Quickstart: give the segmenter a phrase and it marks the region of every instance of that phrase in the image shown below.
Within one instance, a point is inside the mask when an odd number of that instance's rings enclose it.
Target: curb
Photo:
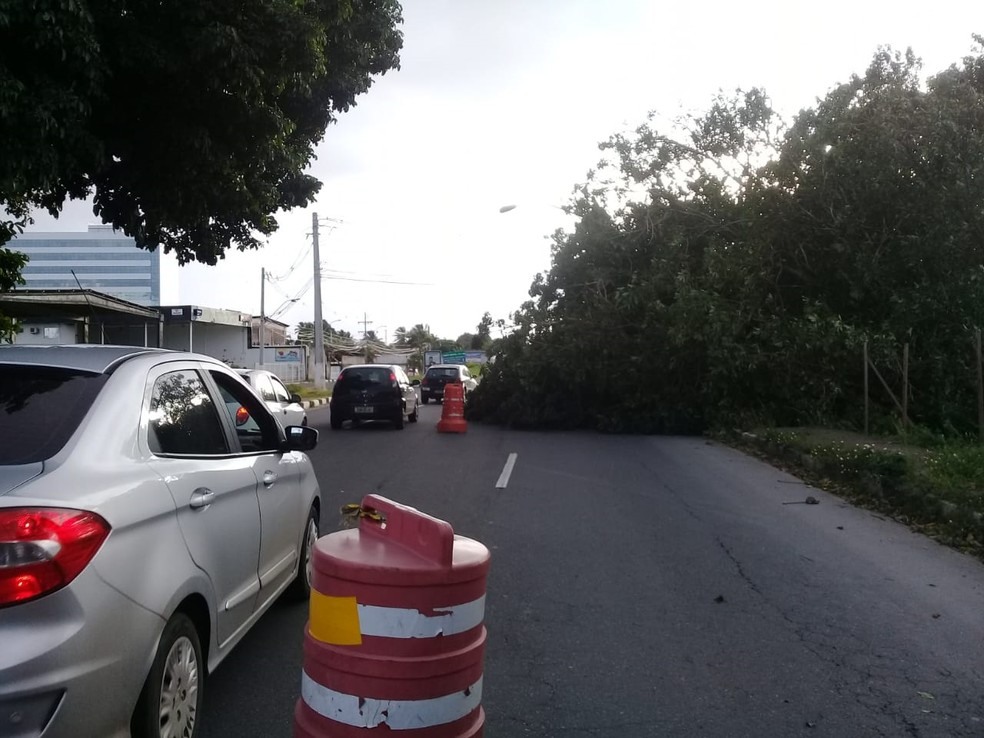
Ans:
[[[305,400],[301,403],[304,408],[307,409],[314,407],[325,405],[329,403],[329,398],[317,398],[310,400]]]

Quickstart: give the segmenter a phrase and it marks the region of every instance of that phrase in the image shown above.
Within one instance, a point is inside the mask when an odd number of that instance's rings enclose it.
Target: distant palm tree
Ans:
[[[296,343],[306,345],[313,346],[314,342],[314,337],[313,322],[299,322],[297,326]]]
[[[407,341],[408,345],[419,350],[423,350],[426,344],[433,344],[437,342],[437,338],[432,334],[424,324],[415,324],[407,335]]]
[[[423,368],[423,353],[433,345],[437,343],[438,339],[429,331],[428,327],[423,324],[416,324],[408,332],[402,326],[398,331],[402,330],[402,335],[405,341],[404,346],[415,349],[417,353],[408,359],[408,364],[415,369]]]

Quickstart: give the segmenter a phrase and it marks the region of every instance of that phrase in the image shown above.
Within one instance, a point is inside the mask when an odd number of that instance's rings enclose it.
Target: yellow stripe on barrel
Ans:
[[[362,645],[362,638],[356,597],[339,597],[324,595],[312,589],[309,608],[309,628],[311,636],[321,642],[333,645]]]

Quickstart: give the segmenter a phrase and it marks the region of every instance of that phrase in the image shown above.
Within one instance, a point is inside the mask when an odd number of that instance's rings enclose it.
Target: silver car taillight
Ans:
[[[0,508],[0,607],[27,602],[66,586],[83,570],[99,549],[111,530],[109,524],[97,514],[85,511],[57,508]]]

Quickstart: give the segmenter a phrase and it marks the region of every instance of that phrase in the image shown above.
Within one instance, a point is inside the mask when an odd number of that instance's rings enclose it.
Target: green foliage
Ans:
[[[443,339],[435,338],[431,343],[431,350],[440,350],[442,353],[459,351],[461,347],[457,343],[456,341],[449,339]]]
[[[6,248],[0,245],[0,293],[12,290],[17,286],[25,283],[20,274],[21,270],[28,260],[24,255]],[[13,335],[17,330],[16,322],[0,313],[0,342],[12,342]]]
[[[476,333],[467,332],[459,335],[455,342],[457,348],[462,351],[487,351],[490,347],[492,343],[491,332],[493,321],[489,312],[485,312],[482,317],[476,329]]]
[[[952,489],[978,492],[977,498],[980,499],[980,491],[984,489],[984,446],[967,444],[958,444],[935,449],[927,454],[924,464],[924,470],[927,477],[938,486]]]
[[[25,226],[34,207],[57,215],[66,199],[94,195],[94,213],[135,239],[138,247],[173,252],[181,263],[195,260],[214,265],[229,248],[252,249],[276,229],[275,212],[309,204],[321,185],[305,172],[328,125],[370,87],[373,77],[399,65],[401,8],[396,0],[235,3],[135,3],[118,0],[42,0],[0,4],[0,240],[0,247]],[[18,269],[7,261],[0,264],[0,283]]]
[[[902,451],[879,448],[870,443],[856,444],[836,442],[831,444],[814,446],[810,451],[811,455],[822,463],[823,470],[835,478],[844,479],[857,479],[866,474],[874,475],[883,481],[898,482],[908,473],[908,460]]]
[[[607,158],[579,190],[569,209],[579,218],[572,232],[555,233],[550,271],[535,278],[528,300],[512,318],[517,330],[497,343],[495,364],[472,399],[474,417],[527,426],[590,427],[615,431],[691,431],[710,426],[831,423],[859,427],[863,421],[863,346],[886,381],[901,395],[901,345],[910,343],[910,414],[927,429],[967,431],[975,421],[972,327],[984,324],[984,255],[979,248],[984,222],[984,55],[971,56],[923,84],[915,55],[881,49],[863,75],[853,77],[786,125],[760,89],[717,96],[706,112],[657,128],[655,115],[631,134],[615,135],[601,146]],[[872,373],[872,424],[890,426],[896,410]]]

